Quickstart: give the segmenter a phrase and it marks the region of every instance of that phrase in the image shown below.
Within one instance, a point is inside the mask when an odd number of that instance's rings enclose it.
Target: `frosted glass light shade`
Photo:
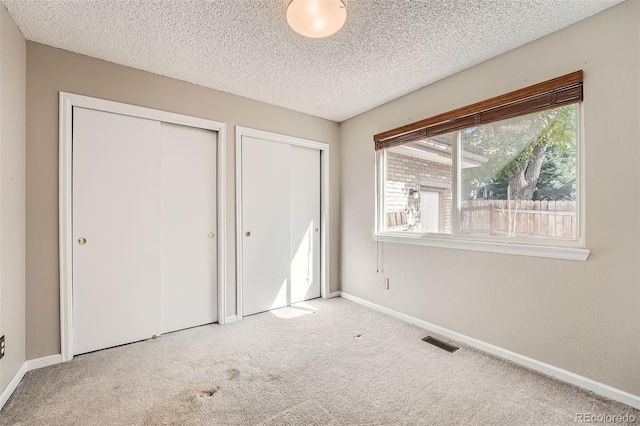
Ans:
[[[312,38],[320,38],[329,36],[340,30],[345,23],[347,14],[345,4],[340,0],[292,0],[287,9],[286,15],[288,24],[297,32],[304,36]]]

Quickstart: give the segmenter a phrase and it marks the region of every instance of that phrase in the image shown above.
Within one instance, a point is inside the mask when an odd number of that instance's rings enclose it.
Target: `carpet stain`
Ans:
[[[275,381],[280,381],[284,378],[281,375],[277,374],[269,374],[268,373],[266,382]]]
[[[234,368],[227,370],[228,378],[228,380],[237,380],[240,376],[240,371]]]
[[[145,410],[143,424],[144,426],[171,425],[177,424],[184,425],[201,424],[197,419],[201,419],[214,403],[214,397],[221,387],[213,386],[203,385],[198,392],[191,388],[185,389],[181,392],[165,399],[156,405]]]
[[[219,387],[215,387],[210,389],[201,391],[197,396],[200,397],[212,397],[219,389]]]
[[[362,334],[358,334],[353,336],[354,339],[361,338],[362,336]]]

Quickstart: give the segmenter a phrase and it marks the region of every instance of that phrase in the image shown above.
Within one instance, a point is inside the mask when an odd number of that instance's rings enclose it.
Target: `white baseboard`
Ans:
[[[27,367],[27,371],[31,371],[37,369],[46,367],[58,364],[62,362],[62,358],[61,354],[53,355],[35,359],[29,360],[26,361]]]
[[[225,325],[233,323],[238,321],[237,315],[233,315],[231,316],[227,316],[225,319]]]
[[[27,372],[37,369],[61,363],[62,362],[62,358],[61,354],[58,354],[25,361],[13,378],[9,384],[0,395],[0,410],[2,409],[21,381]]]
[[[500,358],[508,360],[564,382],[569,383],[597,394],[640,410],[640,397],[588,378],[554,366],[510,351],[505,349],[430,323],[373,303],[341,291],[339,296],[357,303],[433,332],[468,345]]]
[[[2,409],[21,381],[26,373],[28,372],[26,361],[21,367],[13,378],[4,390],[0,395],[0,410]]]
[[[329,293],[327,299],[335,298],[336,297],[340,297],[341,293],[340,291],[337,291]]]

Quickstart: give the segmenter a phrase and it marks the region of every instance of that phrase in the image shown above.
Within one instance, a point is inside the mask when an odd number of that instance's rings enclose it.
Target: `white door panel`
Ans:
[[[440,228],[440,193],[433,191],[421,191],[420,209],[421,231],[434,233],[443,232]]]
[[[242,315],[248,315],[288,305],[320,296],[320,150],[295,146],[286,143],[243,136],[241,148],[241,172],[242,186],[241,190],[242,220],[241,226],[242,250]]]
[[[216,168],[216,132],[111,113],[74,107],[73,128],[73,274],[74,355],[141,340],[166,332],[213,322],[217,319]],[[86,244],[80,244],[79,239],[86,239]]]
[[[160,152],[157,148],[160,132],[160,122],[74,107],[73,134],[73,260],[74,354],[78,354],[148,338],[159,333],[160,294],[157,290],[160,279],[160,179]],[[86,244],[80,245],[79,238],[86,238]]]
[[[163,333],[214,322],[217,318],[216,207],[216,133],[212,131],[162,122],[162,288],[162,303],[161,328]]]
[[[291,243],[290,247],[291,265],[291,304],[314,298],[320,297],[320,278],[319,274],[320,252],[320,152],[316,149],[294,146],[290,146],[291,195]]]
[[[243,316],[284,306],[287,304],[289,287],[290,205],[289,196],[290,190],[289,145],[244,136],[242,146],[242,247],[243,263],[242,273],[243,285],[242,302]]]

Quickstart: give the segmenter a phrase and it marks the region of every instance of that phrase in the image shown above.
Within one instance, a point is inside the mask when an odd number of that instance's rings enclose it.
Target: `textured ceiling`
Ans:
[[[339,33],[324,39],[307,39],[288,28],[285,16],[288,0],[235,0],[189,1],[182,0],[92,1],[50,1],[2,0],[26,38],[41,43],[314,115],[336,121],[344,120],[590,16],[620,2],[616,0],[347,0],[348,21]]]

